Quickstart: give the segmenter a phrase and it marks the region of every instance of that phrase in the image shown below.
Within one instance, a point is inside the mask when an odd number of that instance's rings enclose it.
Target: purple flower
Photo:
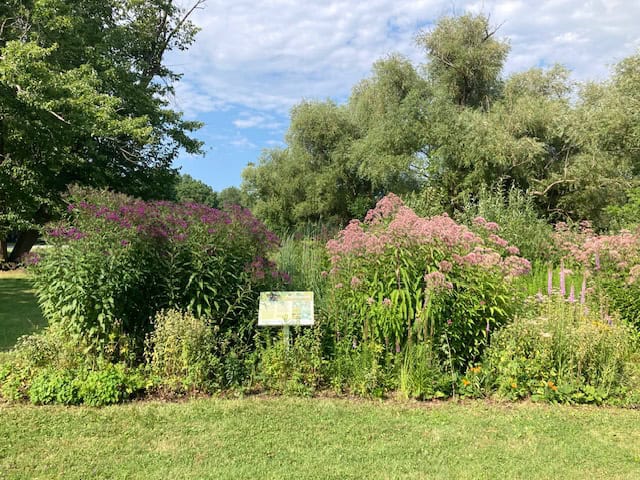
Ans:
[[[570,303],[574,303],[575,301],[575,290],[573,285],[571,285],[570,292],[568,300]]]
[[[553,291],[553,271],[551,267],[549,267],[548,272],[548,281],[547,290],[548,296],[551,296]]]

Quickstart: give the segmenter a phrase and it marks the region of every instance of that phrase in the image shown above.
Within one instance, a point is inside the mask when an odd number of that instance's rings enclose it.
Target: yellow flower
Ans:
[[[517,388],[517,384],[515,382],[511,383],[511,385],[512,389],[516,389]]]
[[[549,381],[548,380],[547,385],[551,390],[556,391],[557,391],[558,388],[557,387],[554,383],[553,381]]]
[[[470,369],[472,373],[476,374],[480,373],[481,369],[481,366],[475,366],[477,367],[473,367]]]
[[[469,385],[470,385],[471,382],[467,379],[465,377],[462,381],[462,382],[465,387]]]

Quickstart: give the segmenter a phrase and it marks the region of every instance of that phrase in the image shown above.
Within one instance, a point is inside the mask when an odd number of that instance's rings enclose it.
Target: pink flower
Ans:
[[[441,272],[446,273],[450,272],[451,271],[453,267],[452,263],[446,260],[441,260],[443,261],[439,262],[439,268]]]
[[[507,253],[511,255],[519,255],[520,253],[518,247],[514,246],[508,246],[506,249]]]
[[[362,282],[358,277],[354,276],[351,279],[350,283],[352,288],[355,288],[359,286]]]

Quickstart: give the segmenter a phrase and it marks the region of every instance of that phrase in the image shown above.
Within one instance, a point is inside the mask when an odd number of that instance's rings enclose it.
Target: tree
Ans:
[[[181,174],[176,187],[176,201],[183,203],[198,203],[217,208],[219,204],[218,194],[208,185],[201,181],[194,178],[187,174]]]
[[[292,109],[290,126],[286,136],[287,148],[266,151],[258,165],[249,166],[243,173],[243,188],[251,199],[255,213],[273,228],[287,230],[305,223],[325,222],[339,226],[354,217],[361,217],[387,192],[403,193],[417,189],[423,180],[424,170],[423,107],[429,95],[428,85],[417,73],[409,61],[398,55],[392,55],[373,65],[373,75],[356,85],[346,105],[337,105],[333,102],[302,102]]]
[[[500,94],[500,75],[509,50],[508,43],[495,38],[496,29],[491,27],[487,16],[467,14],[462,16],[441,18],[433,30],[420,33],[417,37],[417,43],[426,50],[429,61],[427,68],[429,79],[446,92],[455,103],[461,106],[480,107],[488,108],[491,100]]]
[[[146,198],[156,198],[164,196],[177,175],[170,165],[181,148],[193,153],[200,151],[200,143],[188,136],[200,124],[182,120],[181,114],[168,108],[168,97],[172,92],[172,83],[180,77],[162,63],[167,51],[187,49],[197,31],[188,18],[205,0],[198,0],[187,10],[182,10],[171,0],[89,0],[81,2],[70,0],[13,0],[0,6],[0,235],[2,258],[6,259],[6,236],[11,230],[20,232],[10,259],[15,260],[30,249],[38,235],[37,228],[57,215],[64,206],[62,196],[70,184],[104,187]]]

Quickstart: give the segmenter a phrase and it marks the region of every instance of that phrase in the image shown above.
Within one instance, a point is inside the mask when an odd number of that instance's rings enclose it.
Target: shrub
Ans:
[[[266,333],[266,341],[260,352],[259,378],[264,388],[270,391],[278,393],[300,395],[310,395],[319,388],[322,380],[322,370],[323,364],[319,331],[315,328],[309,328],[302,330],[296,329],[289,344],[283,336],[282,332],[274,339],[270,333]]]
[[[443,372],[437,355],[433,350],[432,346],[427,343],[415,345],[410,345],[405,349],[400,372],[399,381],[399,387],[401,392],[408,398],[415,398],[420,400],[438,398],[448,397],[452,392],[452,377]],[[453,379],[455,381],[455,373]]]
[[[557,225],[556,240],[557,247],[562,253],[566,262],[572,262],[585,270],[590,278],[590,287],[598,290],[603,300],[605,308],[611,308],[619,313],[622,319],[640,328],[640,230],[633,232],[624,229],[615,234],[599,235],[592,230],[588,222],[581,222],[580,226]]]
[[[51,247],[43,257],[32,259],[35,285],[40,305],[49,324],[62,324],[68,332],[87,342],[94,352],[117,361],[140,355],[145,337],[151,329],[150,319],[163,308],[175,308],[216,319],[226,329],[235,331],[240,342],[252,339],[257,290],[283,279],[266,257],[279,240],[246,210],[236,206],[224,211],[197,204],[176,204],[168,202],[145,202],[107,192],[74,190],[70,199],[68,220],[49,228],[46,237]]]
[[[406,345],[427,342],[433,345],[441,361],[450,368],[464,372],[466,366],[479,358],[493,331],[508,321],[518,308],[519,298],[510,285],[511,279],[530,270],[530,263],[518,255],[518,249],[497,235],[499,226],[482,218],[475,219],[477,234],[445,215],[429,218],[420,218],[395,195],[391,194],[381,200],[367,215],[364,222],[353,220],[337,237],[326,244],[333,264],[330,273],[330,316],[328,324],[333,327],[333,338],[346,338],[346,343],[381,345],[385,352],[398,355]]]
[[[558,296],[544,301],[529,315],[518,319],[495,334],[491,346],[486,352],[484,367],[491,379],[491,387],[496,388],[499,395],[514,399],[526,397],[556,401],[582,403],[600,403],[625,396],[629,391],[640,386],[632,384],[634,359],[637,354],[637,334],[623,322],[615,321],[576,303],[570,303]]]
[[[381,398],[388,392],[397,388],[397,378],[393,354],[386,351],[382,345],[371,340],[358,344],[343,340],[335,346],[334,356],[329,364],[327,373],[330,379],[330,383],[334,390],[339,393],[345,392],[361,396]]]
[[[29,400],[35,404],[58,404],[71,405],[81,403],[81,399],[79,395],[78,382],[76,380],[74,372],[66,369],[58,369],[49,367],[41,370],[34,376],[30,383],[28,390]]]
[[[475,218],[481,217],[500,225],[500,236],[512,244],[518,246],[521,254],[529,260],[547,262],[555,259],[554,255],[552,234],[553,230],[546,220],[539,216],[532,197],[513,187],[504,193],[482,188],[476,201],[468,200],[462,211],[456,213],[456,219],[467,226],[473,228]]]
[[[205,319],[196,317],[191,314],[173,310],[157,313],[154,322],[155,328],[149,336],[146,348],[146,356],[151,374],[161,388],[178,393],[193,391],[200,391],[209,392],[221,387],[223,383],[223,377],[221,361],[217,354],[216,336],[219,331],[219,326],[212,327]]]
[[[135,395],[143,391],[146,383],[143,375],[136,370],[132,370],[121,364],[106,363],[99,368],[80,373],[78,394],[84,404],[91,406],[103,406],[111,404],[120,403],[131,398]]]

